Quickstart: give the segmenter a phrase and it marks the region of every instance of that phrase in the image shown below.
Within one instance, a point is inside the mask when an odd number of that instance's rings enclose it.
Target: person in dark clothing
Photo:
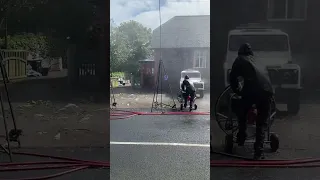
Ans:
[[[246,132],[247,118],[247,114],[255,103],[257,111],[256,126],[256,140],[254,144],[254,151],[255,149],[254,158],[257,159],[264,159],[263,148],[265,137],[265,133],[267,126],[267,121],[269,117],[271,99],[274,93],[271,82],[263,70],[259,69],[256,65],[254,61],[254,55],[252,50],[250,44],[246,43],[240,47],[238,52],[238,56],[234,62],[230,74],[230,85],[234,93],[241,96],[240,104],[235,111],[239,121],[239,130],[237,136],[237,141],[239,146],[243,146],[247,136]],[[243,85],[241,86],[239,78],[241,76]]]
[[[196,92],[195,88],[192,83],[189,82],[189,77],[190,76],[186,75],[183,82],[182,82],[181,86],[181,90],[184,91],[185,91],[184,96],[184,108],[188,107],[187,106],[188,96],[190,95],[191,99],[190,97],[190,109],[192,109],[192,104],[196,94]]]

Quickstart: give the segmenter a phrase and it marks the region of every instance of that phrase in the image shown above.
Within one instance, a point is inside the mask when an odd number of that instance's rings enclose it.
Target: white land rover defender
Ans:
[[[201,78],[201,73],[199,71],[190,69],[187,69],[182,71],[181,70],[180,87],[181,90],[181,85],[183,81],[185,76],[188,75],[189,77],[189,82],[193,84],[196,89],[196,93],[200,95],[200,98],[203,98],[204,94],[204,83]]]
[[[225,81],[225,86],[229,86],[229,75],[233,63],[237,56],[238,47],[245,43],[249,43],[252,48],[258,68],[263,68],[265,72],[269,77],[274,89],[276,102],[282,104],[287,104],[287,109],[290,114],[297,114],[300,109],[301,71],[299,65],[292,63],[290,44],[288,34],[280,30],[253,25],[246,25],[248,26],[243,26],[229,32],[228,39],[228,44],[226,58],[224,65]]]

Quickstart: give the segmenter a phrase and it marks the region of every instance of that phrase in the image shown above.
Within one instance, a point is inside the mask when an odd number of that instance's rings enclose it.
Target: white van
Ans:
[[[190,69],[186,69],[186,70],[181,71],[180,85],[180,89],[181,89],[181,85],[183,81],[185,76],[188,75],[189,77],[189,82],[193,84],[196,89],[196,93],[200,95],[200,98],[203,98],[204,96],[204,83],[201,78],[201,73],[197,70]]]
[[[280,30],[261,26],[254,24],[250,24],[246,26],[242,26],[230,31],[228,35],[228,43],[226,57],[224,65],[225,81],[225,86],[229,86],[229,76],[233,63],[237,56],[238,50],[241,45],[248,42],[251,45],[258,68],[262,68],[269,77],[273,85],[277,103],[281,103],[287,104],[288,113],[296,114],[299,112],[300,108],[301,73],[300,66],[292,63],[290,43],[288,34]]]

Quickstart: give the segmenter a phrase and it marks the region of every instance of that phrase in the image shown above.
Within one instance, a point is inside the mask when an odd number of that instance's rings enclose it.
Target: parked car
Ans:
[[[274,89],[276,102],[287,104],[287,109],[290,114],[297,114],[300,109],[301,72],[299,64],[292,63],[291,49],[290,46],[289,35],[281,30],[258,26],[247,25],[230,31],[228,37],[228,44],[226,57],[224,65],[225,82],[225,86],[229,86],[229,75],[234,61],[237,56],[237,51],[241,44],[246,43],[250,43],[254,52],[255,60],[259,68],[264,69],[265,73],[269,77]]]
[[[189,77],[189,82],[193,84],[196,89],[196,93],[200,95],[200,98],[203,98],[204,96],[204,83],[201,78],[201,73],[197,70],[190,69],[186,69],[186,70],[181,71],[180,85],[180,89],[181,89],[181,85],[183,81],[185,76],[188,75]]]

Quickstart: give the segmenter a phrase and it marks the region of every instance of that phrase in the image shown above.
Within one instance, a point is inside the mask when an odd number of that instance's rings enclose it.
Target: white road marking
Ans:
[[[154,146],[177,146],[194,147],[210,147],[210,144],[197,144],[181,143],[169,143],[153,142],[118,142],[110,141],[110,144],[113,145],[137,145]]]

